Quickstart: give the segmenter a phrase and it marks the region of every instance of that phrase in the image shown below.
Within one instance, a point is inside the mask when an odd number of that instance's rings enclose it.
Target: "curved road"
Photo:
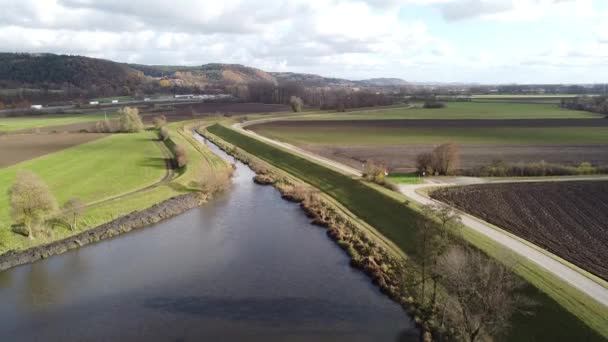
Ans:
[[[518,254],[528,259],[594,299],[605,306],[608,306],[608,289],[601,284],[581,273],[576,269],[560,262],[561,258],[541,249],[532,247],[532,244],[498,229],[486,222],[453,208],[460,213],[462,221],[467,227],[480,233]],[[243,128],[243,124],[238,123],[231,126],[242,133],[290,151],[309,159],[352,176],[361,176],[361,172],[353,168],[286,143],[274,140]],[[416,190],[423,187],[455,184],[440,181],[434,184],[404,185],[399,186],[400,192],[420,205],[440,203],[428,197],[419,194]],[[280,118],[255,120],[245,123],[246,126],[257,123],[280,120]],[[564,181],[575,180],[574,178],[560,179],[540,179],[536,181]],[[577,180],[608,179],[608,177],[587,177],[577,178]],[[477,178],[466,180],[470,184],[474,183],[485,182]],[[528,179],[520,181],[532,181]]]

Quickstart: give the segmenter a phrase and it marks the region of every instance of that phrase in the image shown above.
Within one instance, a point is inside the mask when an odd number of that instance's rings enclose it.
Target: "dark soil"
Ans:
[[[17,163],[61,150],[107,136],[107,134],[65,133],[60,133],[56,134],[26,134],[0,135],[0,167],[6,167]]]
[[[455,206],[475,216],[479,217],[535,244],[573,263],[582,268],[608,280],[608,182],[601,181],[585,182],[521,183],[474,185],[462,187],[446,188],[432,192],[431,197]]]
[[[608,165],[608,145],[597,144],[593,145],[493,145],[478,145],[468,144],[460,146],[461,167],[467,169],[488,165],[496,160],[500,160],[511,163],[528,163],[543,160],[549,163],[564,165],[577,165],[583,162],[589,162],[595,165]],[[351,146],[319,145],[299,145],[299,147],[359,169],[366,160],[373,160],[387,165],[392,172],[411,172],[416,170],[416,156],[421,153],[430,151],[437,146],[433,144],[409,144],[407,145],[390,145],[386,146],[362,145]]]

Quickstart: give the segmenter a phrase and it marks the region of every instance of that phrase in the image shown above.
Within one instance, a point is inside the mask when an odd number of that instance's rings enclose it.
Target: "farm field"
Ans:
[[[406,106],[374,109],[341,113],[327,113],[298,118],[298,120],[384,120],[407,119],[574,119],[603,117],[602,115],[581,111],[570,110],[559,108],[556,104],[530,103],[508,103],[447,102],[445,108],[432,109],[410,108]]]
[[[31,116],[0,118],[0,132],[8,132],[52,126],[57,126],[81,123],[88,123],[98,121],[104,119],[104,113],[98,113],[96,114],[65,114],[67,115],[60,114]]]
[[[275,104],[249,103],[194,103],[190,104],[162,105],[163,110],[162,114],[166,115],[169,121],[172,122],[183,120],[190,120],[196,118],[206,117],[216,115],[237,115],[257,113],[275,113],[291,111],[290,107],[285,105]],[[158,115],[158,113],[147,113],[143,110],[142,115],[145,123],[150,123],[154,116]]]
[[[416,249],[415,237],[416,231],[412,223],[418,214],[414,209],[402,203],[403,199],[398,199],[369,187],[358,181],[305,159],[220,125],[214,125],[208,128],[210,132],[229,142],[286,171],[332,196],[352,212],[378,230],[409,255]],[[544,292],[531,285],[527,285],[524,290],[537,304],[533,310],[534,314],[530,316],[516,315],[513,326],[505,340],[522,341],[543,339],[550,340],[569,340],[583,337],[587,340],[604,340],[600,335],[555,301]],[[593,303],[589,303],[587,298],[570,293],[560,293],[555,296],[560,298],[580,315],[593,322],[589,324],[599,329],[606,322],[597,311],[604,312]],[[548,287],[546,291],[553,292],[552,283],[547,284],[545,278],[539,278],[538,269],[522,265],[522,272],[542,289]],[[487,252],[501,249],[484,240],[481,244],[487,247]],[[561,322],[557,326],[554,322]]]
[[[608,182],[600,181],[594,182],[530,183],[520,183],[477,185],[440,189],[431,193],[431,197],[455,206],[471,214],[507,230],[603,278],[608,279],[608,204]]]
[[[249,129],[259,134],[295,145],[328,158],[334,159],[358,169],[367,159],[385,163],[392,170],[407,172],[415,169],[415,159],[418,154],[431,151],[437,145],[448,142],[454,142],[460,145],[462,167],[469,168],[488,164],[498,159],[512,163],[545,161],[558,164],[577,165],[584,161],[599,165],[608,165],[608,120],[601,119],[501,120],[450,120],[394,120],[302,121],[290,120],[271,122],[248,126]]]
[[[105,137],[108,134],[82,133],[63,133],[59,134],[28,134],[6,135],[0,136],[0,150],[2,153],[0,156],[0,168],[12,165],[27,160],[58,151]]]

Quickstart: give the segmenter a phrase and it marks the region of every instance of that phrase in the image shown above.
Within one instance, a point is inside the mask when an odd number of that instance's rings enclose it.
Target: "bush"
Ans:
[[[187,153],[184,147],[180,145],[176,145],[173,147],[173,151],[175,158],[176,163],[178,168],[182,168],[186,166],[188,163],[188,158]]]
[[[590,163],[586,162],[582,162],[577,166],[572,166],[553,164],[548,163],[544,161],[528,163],[519,163],[512,165],[502,161],[497,160],[488,165],[465,171],[465,175],[481,177],[500,177],[521,176],[525,177],[546,176],[559,176],[578,175],[601,174],[608,173],[608,166],[594,166]]]
[[[422,174],[423,173],[428,174],[451,175],[455,173],[459,166],[460,162],[459,147],[453,143],[449,143],[447,144],[443,144],[434,149],[431,153],[422,153],[418,155],[416,159],[418,171]]]

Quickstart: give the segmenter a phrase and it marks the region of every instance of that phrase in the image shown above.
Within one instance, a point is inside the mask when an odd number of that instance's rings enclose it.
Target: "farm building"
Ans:
[[[30,108],[34,110],[38,110],[42,109],[42,105],[31,105],[31,107]]]

